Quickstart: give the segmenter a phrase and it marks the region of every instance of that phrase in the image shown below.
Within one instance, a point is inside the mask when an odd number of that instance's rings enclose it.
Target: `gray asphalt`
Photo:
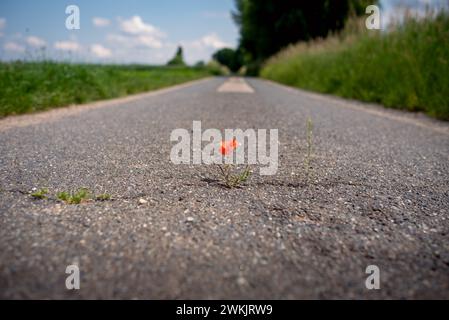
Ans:
[[[215,78],[166,93],[104,107],[90,109],[50,121],[0,129],[0,298],[52,298],[230,299],[317,299],[449,298],[449,125],[421,116],[285,88],[257,79],[247,80],[255,93],[219,93],[215,91],[226,79]],[[201,120],[203,128],[278,128],[280,165],[277,175],[261,177],[256,172],[242,189],[227,189],[216,182],[215,168],[207,166],[172,165],[169,160],[171,131],[176,128],[192,128],[192,120]],[[32,189],[46,187],[53,193],[85,187],[96,193],[111,193],[111,201],[67,205],[53,199],[37,200],[28,195]],[[306,121],[310,116],[314,125],[314,148],[311,177],[307,182],[303,163],[306,152]],[[70,291],[65,288],[66,266],[77,263],[81,272],[81,290]],[[380,290],[368,290],[365,286],[367,265],[380,267]]]

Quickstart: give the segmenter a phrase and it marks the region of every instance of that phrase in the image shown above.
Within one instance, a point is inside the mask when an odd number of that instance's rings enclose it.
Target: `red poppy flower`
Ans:
[[[222,155],[226,155],[230,154],[233,150],[237,148],[238,144],[236,138],[232,139],[234,140],[226,141],[222,141],[221,144],[220,148],[220,152]]]

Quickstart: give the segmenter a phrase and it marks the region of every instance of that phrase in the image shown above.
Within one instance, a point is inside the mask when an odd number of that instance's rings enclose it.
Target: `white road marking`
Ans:
[[[243,78],[237,77],[231,77],[217,89],[217,92],[224,93],[254,93],[254,91],[246,82]]]

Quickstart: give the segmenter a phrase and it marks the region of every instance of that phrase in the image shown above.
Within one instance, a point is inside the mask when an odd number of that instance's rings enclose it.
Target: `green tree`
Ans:
[[[205,62],[202,60],[198,61],[194,64],[195,69],[196,68],[204,68],[205,66]]]
[[[178,46],[177,50],[174,57],[166,64],[169,66],[184,66],[186,65],[184,61],[183,54],[183,50],[181,46]]]
[[[240,50],[236,50],[229,48],[225,48],[217,51],[213,56],[213,58],[221,64],[227,67],[230,71],[235,73],[239,71],[243,64],[243,58],[241,53]]]
[[[288,45],[300,41],[305,41],[319,37],[325,37],[331,32],[341,30],[350,14],[360,15],[364,13],[367,5],[377,3],[377,0],[302,0],[292,1],[258,0],[236,0],[236,12],[233,12],[233,17],[240,30],[240,47],[243,51],[245,56],[245,62],[251,66],[251,64],[259,65],[264,60]]]

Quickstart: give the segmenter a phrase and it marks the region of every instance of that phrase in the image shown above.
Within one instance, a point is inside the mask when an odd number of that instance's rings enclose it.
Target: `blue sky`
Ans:
[[[92,0],[71,0],[67,1],[55,0],[0,0],[0,59],[8,59],[29,56],[39,56],[39,48],[45,45],[45,54],[53,58],[94,61],[156,63],[165,63],[174,53],[178,44],[183,44],[186,59],[190,64],[200,60],[209,60],[212,53],[225,46],[236,47],[238,31],[230,16],[230,12],[234,6],[233,0]],[[73,3],[80,8],[81,30],[67,30],[65,26],[66,15],[65,8]]]
[[[4,60],[39,57],[43,54],[41,48],[45,47],[45,56],[55,59],[67,59],[78,61],[123,63],[147,63],[156,64],[165,63],[174,53],[180,43],[184,48],[187,63],[194,63],[199,60],[209,60],[212,53],[223,47],[235,47],[238,40],[238,30],[231,18],[230,12],[234,9],[234,0],[74,0],[0,0],[0,59]],[[400,4],[406,4],[418,11],[422,10],[425,4],[447,3],[447,0],[382,0],[385,15],[389,20],[393,15],[393,8]],[[67,30],[65,26],[66,15],[65,8],[73,4],[80,8],[81,30]]]

